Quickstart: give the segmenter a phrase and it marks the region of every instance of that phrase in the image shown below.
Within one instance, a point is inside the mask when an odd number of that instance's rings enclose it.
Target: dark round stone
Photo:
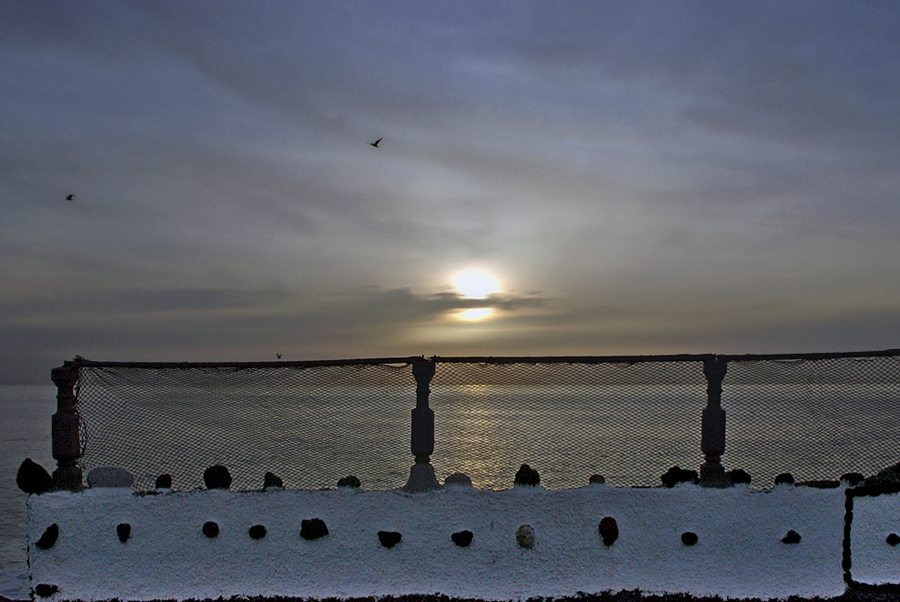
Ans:
[[[264,480],[263,487],[265,489],[271,487],[283,487],[283,482],[281,478],[271,472],[266,472],[264,476]]]
[[[605,484],[605,479],[602,475],[598,474],[594,474],[589,477],[589,484]]]
[[[800,534],[793,530],[789,530],[786,535],[781,541],[786,544],[796,544],[800,543],[801,539]]]
[[[619,532],[616,520],[612,517],[607,516],[602,519],[601,520],[598,527],[598,532],[604,544],[608,547],[612,545],[618,538]]]
[[[337,487],[361,488],[361,484],[360,480],[355,476],[349,475],[338,480]]]
[[[735,469],[729,472],[731,479],[732,484],[750,484],[752,479],[750,474],[745,471],[741,469]]]
[[[841,476],[839,480],[847,482],[852,488],[862,483],[865,479],[864,475],[855,471],[850,473],[846,473]]]
[[[695,533],[691,532],[686,532],[681,535],[681,540],[683,544],[687,546],[691,546],[695,545],[698,541],[698,537]]]
[[[383,547],[390,549],[399,544],[402,538],[402,534],[398,532],[384,531],[378,531],[378,537],[380,542]]]
[[[204,522],[202,529],[203,534],[209,538],[214,538],[218,536],[219,532],[219,528],[218,524],[212,521]]]
[[[20,466],[17,473],[16,482],[20,489],[28,494],[41,494],[49,491],[52,485],[52,477],[44,467],[27,457]]]
[[[514,479],[514,485],[521,486],[536,486],[540,484],[540,477],[537,471],[529,466],[528,464],[522,464],[516,473]]]
[[[886,544],[893,546],[897,546],[900,542],[900,537],[895,533],[890,533],[886,539]]]
[[[257,540],[264,538],[267,534],[267,530],[265,526],[261,525],[255,525],[251,526],[248,532],[249,535],[252,539]]]
[[[155,489],[172,489],[172,476],[169,474],[162,474],[157,477],[155,483]]]
[[[314,540],[322,537],[328,535],[329,532],[327,526],[324,521],[318,518],[311,519],[305,519],[301,521],[301,530],[300,534],[303,539],[308,540]]]
[[[131,525],[127,523],[122,523],[116,526],[116,530],[119,540],[123,543],[127,542],[130,537],[131,533]]]
[[[59,526],[55,523],[47,528],[35,544],[36,547],[43,550],[49,550],[56,542],[59,535]]]
[[[775,485],[786,484],[793,485],[795,481],[793,476],[789,473],[781,473],[775,477],[775,482],[774,480]]]
[[[214,465],[206,469],[203,476],[207,489],[229,489],[232,481],[232,478],[227,468],[221,465]]]
[[[695,470],[682,469],[676,465],[670,468],[667,472],[660,476],[661,481],[666,488],[671,488],[678,484],[688,482],[693,483],[698,481],[698,474]]]
[[[453,543],[460,547],[468,547],[471,543],[473,539],[473,533],[468,530],[464,530],[452,534],[451,539]]]
[[[34,591],[37,596],[42,597],[47,597],[51,596],[56,593],[59,589],[57,585],[41,583],[34,587]]]

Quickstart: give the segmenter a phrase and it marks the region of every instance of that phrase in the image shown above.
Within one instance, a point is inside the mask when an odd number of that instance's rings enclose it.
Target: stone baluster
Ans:
[[[442,488],[435,477],[434,470],[430,463],[430,457],[434,449],[434,413],[429,407],[430,383],[435,373],[435,365],[433,360],[423,359],[415,360],[412,367],[412,372],[417,384],[416,393],[416,407],[412,410],[411,451],[415,458],[415,464],[411,467],[409,479],[403,490],[409,492],[418,492],[434,490]]]
[[[54,368],[51,373],[51,378],[57,387],[57,411],[52,417],[52,455],[57,461],[57,466],[52,475],[52,488],[56,490],[65,490],[76,491],[82,489],[82,471],[78,464],[81,453],[81,448],[77,402],[74,389],[78,379],[78,369],[67,364],[63,366]]]
[[[707,382],[707,406],[703,409],[702,417],[701,450],[705,457],[705,461],[700,467],[700,485],[710,487],[724,487],[728,486],[723,465],[721,463],[721,457],[725,450],[726,424],[726,415],[721,406],[722,383],[727,371],[727,360],[717,358],[704,360],[703,369]]]

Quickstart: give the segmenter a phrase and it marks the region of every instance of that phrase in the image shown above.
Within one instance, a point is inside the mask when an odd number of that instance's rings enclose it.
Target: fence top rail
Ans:
[[[693,362],[710,360],[731,361],[773,361],[841,359],[900,356],[900,348],[875,351],[762,354],[712,354],[633,355],[603,356],[434,356],[428,358],[421,356],[319,360],[252,362],[137,362],[93,361],[77,356],[72,360],[65,361],[64,366],[68,368],[94,367],[99,368],[181,369],[233,368],[238,369],[285,368],[308,368],[334,366],[395,365],[410,364],[428,359],[436,363],[522,364],[586,364],[664,362]]]
[[[845,359],[877,357],[893,357],[900,356],[900,349],[891,349],[875,351],[853,352],[837,352],[803,353],[765,354],[721,354],[717,356],[720,359],[728,361],[767,361],[790,360],[812,360]]]
[[[369,365],[402,365],[424,360],[423,356],[409,356],[411,357],[367,358],[320,360],[286,361],[251,362],[131,362],[109,361],[94,361],[79,357],[64,362],[64,366],[70,368],[92,367],[101,368],[172,369],[198,369],[221,368],[247,369],[262,368],[306,368],[336,366]]]

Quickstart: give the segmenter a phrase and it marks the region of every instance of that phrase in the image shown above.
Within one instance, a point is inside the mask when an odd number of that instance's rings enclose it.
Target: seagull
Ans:
[[[369,142],[370,145],[375,148],[380,148],[379,145],[379,144],[383,139],[383,137],[374,142]]]
[[[74,200],[75,196],[74,194],[69,194],[66,196],[66,200],[69,201],[70,201]]]
[[[276,353],[277,359],[281,359],[282,358],[282,354],[280,353]]]

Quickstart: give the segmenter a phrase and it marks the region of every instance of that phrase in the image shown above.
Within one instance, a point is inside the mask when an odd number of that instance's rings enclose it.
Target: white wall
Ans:
[[[310,597],[432,593],[487,599],[511,599],[639,588],[648,592],[683,592],[737,597],[836,596],[844,591],[842,559],[845,490],[783,486],[757,492],[742,486],[721,490],[682,485],[672,489],[628,489],[594,485],[580,489],[556,491],[526,488],[495,492],[455,487],[432,493],[364,492],[358,490],[237,492],[202,491],[139,495],[128,489],[97,488],[78,493],[56,492],[28,499],[28,536],[32,584],[53,584],[59,588],[53,599],[180,599],[243,595],[274,595]],[[871,554],[859,552],[861,577],[898,581],[897,549],[886,545],[882,531],[900,528],[897,494],[859,502],[860,532],[870,539]],[[322,518],[331,532],[322,539],[308,542],[299,536],[301,519]],[[615,517],[621,535],[608,549],[597,534],[598,523],[605,516]],[[60,537],[48,551],[32,545],[53,522],[59,525]],[[537,531],[534,549],[519,548],[514,534],[525,523]],[[401,531],[404,540],[392,550],[379,545],[378,530]],[[470,548],[460,548],[451,542],[450,534],[466,529],[475,533]],[[220,535],[212,540],[200,532],[205,521],[216,521]],[[115,532],[119,523],[131,524],[132,538],[121,544]],[[261,541],[249,538],[248,528],[262,523],[269,533]],[[692,547],[682,544],[681,533],[696,532],[700,541]],[[780,542],[790,529],[803,537],[799,545]]]

